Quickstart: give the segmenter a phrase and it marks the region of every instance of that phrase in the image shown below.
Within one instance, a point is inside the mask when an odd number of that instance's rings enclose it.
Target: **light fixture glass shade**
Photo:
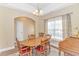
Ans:
[[[38,13],[38,10],[35,10],[36,13]]]
[[[43,15],[43,11],[41,9],[40,11],[40,15]]]
[[[41,10],[36,10],[32,13],[37,16],[43,15],[43,11]]]

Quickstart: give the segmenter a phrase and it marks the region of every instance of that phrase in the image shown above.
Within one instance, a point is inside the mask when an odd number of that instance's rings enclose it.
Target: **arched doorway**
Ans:
[[[21,41],[27,39],[29,34],[35,34],[35,21],[33,19],[26,17],[22,16],[20,17],[16,17],[15,20],[15,35],[17,39]]]

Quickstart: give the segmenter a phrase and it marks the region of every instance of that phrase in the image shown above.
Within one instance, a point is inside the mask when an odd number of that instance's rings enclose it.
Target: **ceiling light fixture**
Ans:
[[[41,7],[40,9],[38,4],[36,11],[35,9],[33,12],[34,15],[39,16],[43,15],[43,10],[42,12]]]

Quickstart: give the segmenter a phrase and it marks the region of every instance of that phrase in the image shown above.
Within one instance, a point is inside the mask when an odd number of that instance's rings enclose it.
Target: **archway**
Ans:
[[[15,35],[16,39],[19,39],[21,41],[27,39],[29,34],[35,34],[35,21],[33,19],[23,16],[19,16],[21,17],[16,17],[15,20]]]

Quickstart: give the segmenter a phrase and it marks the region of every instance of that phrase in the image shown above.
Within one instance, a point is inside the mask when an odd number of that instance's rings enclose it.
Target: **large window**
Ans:
[[[62,24],[62,17],[55,17],[57,18],[53,18],[49,20],[48,21],[48,34],[51,34],[53,39],[53,37],[58,40],[59,40],[63,39],[63,35]]]

